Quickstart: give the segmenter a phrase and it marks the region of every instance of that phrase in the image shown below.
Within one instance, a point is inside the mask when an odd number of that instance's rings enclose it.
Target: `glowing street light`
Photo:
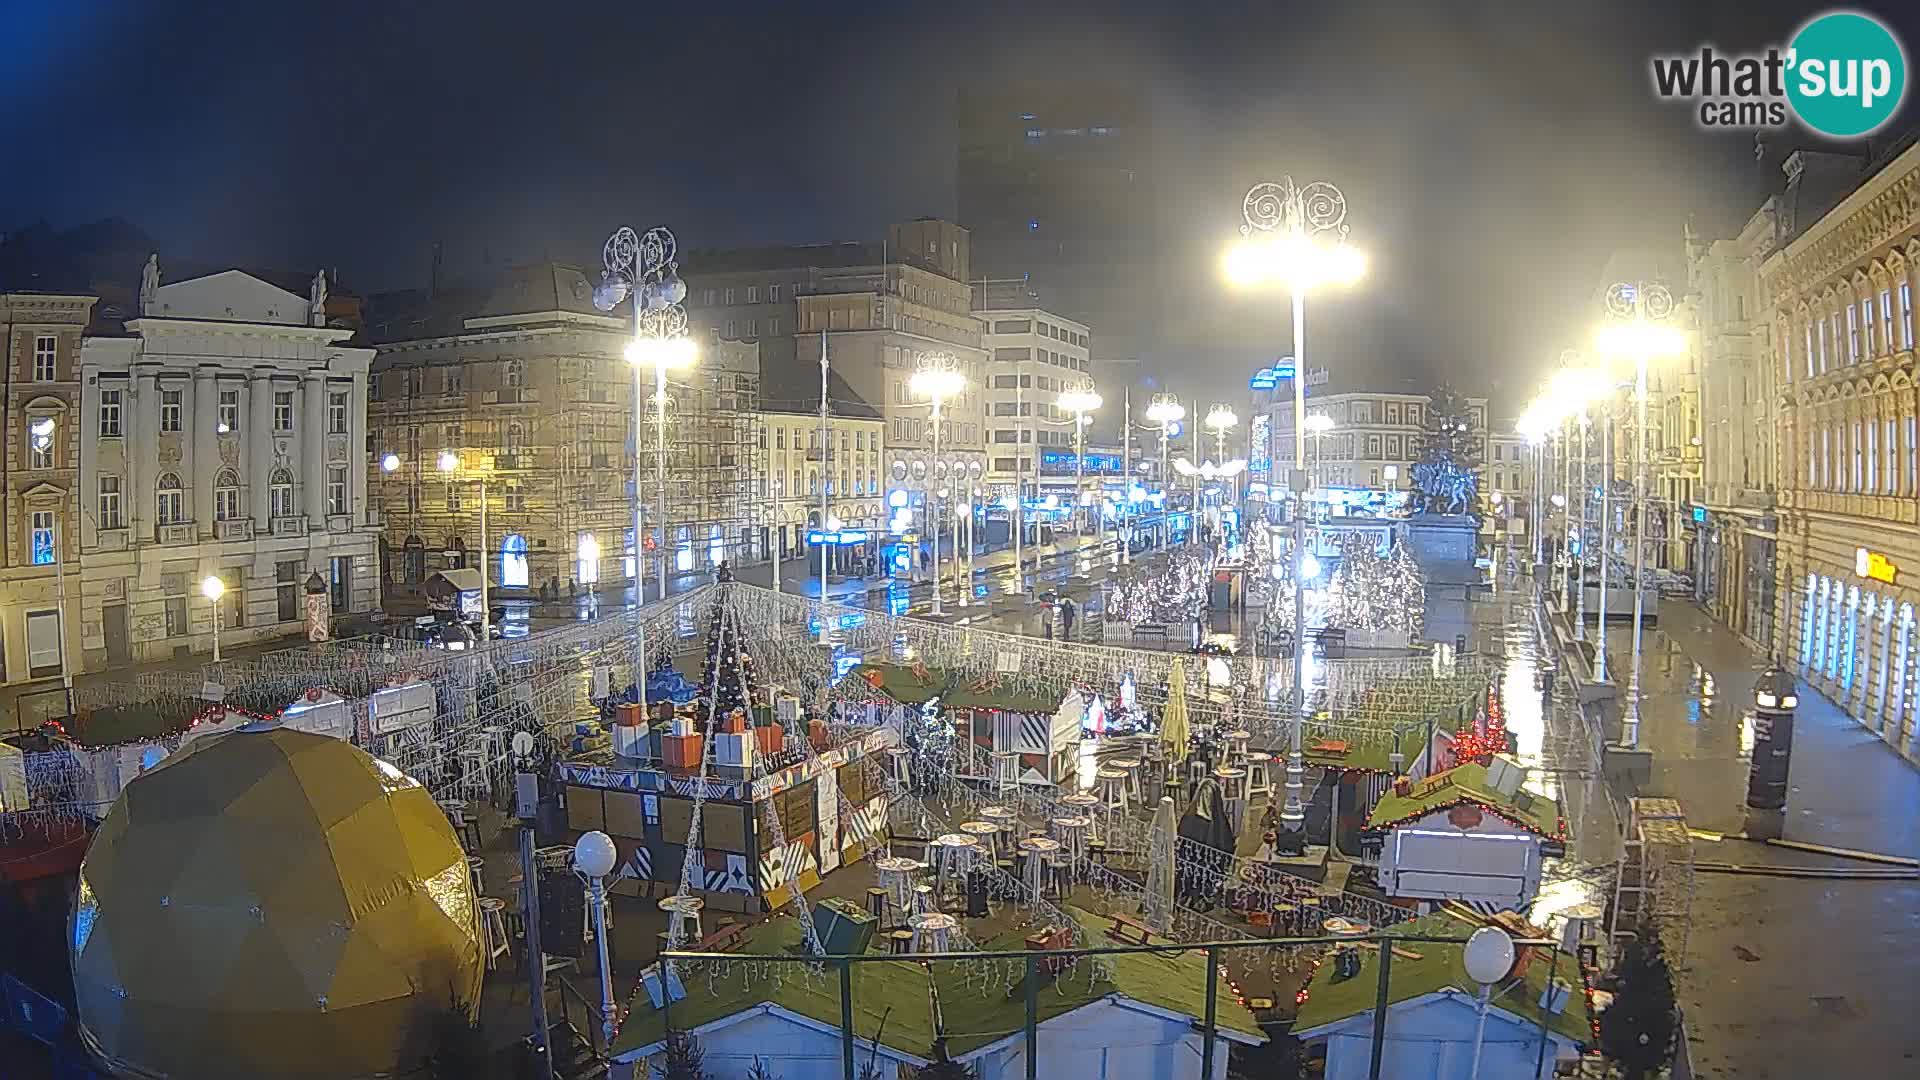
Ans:
[[[209,600],[212,619],[212,658],[214,663],[221,663],[220,635],[221,623],[219,603],[225,591],[225,584],[218,576],[208,575],[200,584],[200,590],[203,596]]]
[[[1076,503],[1085,505],[1084,481],[1085,432],[1090,419],[1088,414],[1100,408],[1102,399],[1089,383],[1061,393],[1058,400],[1058,408],[1074,414],[1075,442],[1075,483]],[[1076,511],[1076,533],[1080,532],[1081,524]]]
[[[936,468],[939,461],[939,448],[943,401],[960,393],[966,386],[964,377],[958,369],[958,361],[952,354],[940,353],[922,356],[919,370],[910,377],[909,388],[914,394],[927,397],[931,400],[932,460]],[[931,536],[931,554],[933,582],[933,615],[943,615],[940,585],[939,521],[937,505],[935,501],[937,482],[930,467],[927,519]]]
[[[1630,357],[1635,365],[1636,432],[1634,585],[1635,589],[1632,642],[1632,662],[1626,714],[1623,719],[1622,740],[1626,747],[1636,747],[1638,731],[1644,594],[1643,574],[1648,473],[1647,432],[1648,365],[1653,359],[1683,354],[1689,345],[1685,334],[1661,324],[1675,310],[1672,294],[1660,284],[1616,283],[1608,289],[1604,305],[1613,320],[1596,333],[1596,343],[1604,355]]]
[[[1153,424],[1141,426],[1158,432],[1160,438],[1161,458],[1160,480],[1162,494],[1167,490],[1168,456],[1171,436],[1177,434],[1180,421],[1186,416],[1186,409],[1173,394],[1155,393],[1146,412],[1146,416]],[[1170,546],[1170,523],[1163,508],[1162,512],[1163,546]]]
[[[1356,282],[1365,270],[1365,256],[1347,244],[1347,208],[1343,192],[1331,183],[1317,182],[1301,187],[1289,177],[1256,185],[1243,198],[1242,240],[1227,253],[1223,269],[1229,282],[1238,288],[1282,283],[1290,294],[1292,310],[1295,457],[1290,487],[1294,494],[1294,558],[1306,551],[1305,453],[1306,417],[1304,388],[1309,367],[1304,344],[1304,303],[1307,293],[1321,286]],[[1305,706],[1303,671],[1305,663],[1304,584],[1296,579],[1294,593],[1292,718],[1281,832],[1281,850],[1293,853],[1305,851],[1304,759],[1300,725]]]
[[[386,454],[381,458],[380,465],[383,472],[392,473],[396,471],[400,465],[400,459],[398,455],[390,452]]]
[[[488,519],[486,476],[482,473],[476,476],[479,494],[480,564],[482,625],[481,630],[481,641],[483,645],[490,639],[491,627]],[[443,450],[437,457],[437,467],[444,475],[450,488],[456,481],[454,475],[460,466],[461,460],[458,454],[451,450]]]

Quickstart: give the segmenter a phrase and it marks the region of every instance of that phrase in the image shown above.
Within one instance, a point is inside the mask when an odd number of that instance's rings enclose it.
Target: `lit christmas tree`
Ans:
[[[752,699],[754,676],[752,659],[743,646],[737,621],[724,615],[717,603],[711,615],[700,684],[701,693],[713,692],[716,716],[724,716],[736,708],[748,708]],[[714,682],[717,664],[718,682]]]
[[[1349,534],[1340,539],[1341,561],[1328,586],[1328,624],[1342,629],[1373,632],[1397,631],[1415,635],[1422,624],[1425,602],[1424,581],[1418,567],[1403,545],[1396,545],[1391,555],[1380,555],[1374,538],[1361,534]]]
[[[1511,741],[1504,719],[1504,709],[1497,686],[1489,686],[1484,714],[1472,725],[1456,733],[1453,750],[1456,762],[1487,764],[1495,754],[1507,753],[1511,748]]]

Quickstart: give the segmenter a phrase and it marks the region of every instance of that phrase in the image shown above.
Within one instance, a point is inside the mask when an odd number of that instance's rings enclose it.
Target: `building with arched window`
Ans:
[[[1787,162],[1790,194],[1824,169],[1849,181],[1831,210],[1805,209],[1784,224],[1788,242],[1763,262],[1760,279],[1771,323],[1770,358],[1777,389],[1772,415],[1759,420],[1777,429],[1779,485],[1776,650],[1814,686],[1911,759],[1920,756],[1913,689],[1920,673],[1920,648],[1911,625],[1920,590],[1920,405],[1916,398],[1916,294],[1920,292],[1920,146],[1910,146],[1876,170],[1860,173],[1857,160],[1796,153]]]
[[[485,478],[489,556],[465,565],[484,566],[494,588],[530,588],[591,576],[607,588],[631,576],[635,444],[652,554],[663,516],[671,541],[670,565],[702,570],[721,558],[748,562],[762,557],[763,502],[753,487],[765,458],[758,445],[759,351],[753,342],[703,342],[695,366],[669,373],[665,408],[653,400],[652,372],[645,372],[639,436],[635,437],[634,372],[623,356],[633,331],[629,311],[601,312],[592,305],[589,275],[575,267],[542,263],[513,269],[476,289],[449,289],[429,298],[417,291],[368,298],[367,331],[376,348],[370,411],[376,457],[394,454],[396,468],[371,472],[372,495],[386,510],[386,545],[410,552],[403,560],[388,559],[387,586],[405,593],[434,571],[454,564],[450,551],[481,549],[480,483]],[[437,458],[450,451],[459,465],[450,475],[437,468]]]
[[[79,353],[78,476],[80,591],[73,608],[88,666],[172,658],[179,649],[210,650],[214,620],[198,583],[209,575],[226,581],[220,633],[225,646],[298,634],[308,619],[303,586],[315,572],[327,585],[332,617],[370,610],[375,605],[377,513],[369,507],[366,479],[366,377],[373,350],[348,346],[353,328],[328,324],[333,310],[314,284],[308,296],[235,269],[161,285],[157,260],[123,335],[87,337]]]

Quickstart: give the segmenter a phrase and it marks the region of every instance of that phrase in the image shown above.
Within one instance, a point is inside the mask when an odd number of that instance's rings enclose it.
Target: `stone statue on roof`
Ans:
[[[328,285],[325,268],[323,268],[316,273],[310,288],[310,310],[312,326],[324,326],[326,322],[324,306],[328,295]]]
[[[161,282],[161,277],[157,252],[151,254],[143,269],[139,297],[139,308],[142,315],[148,314],[155,301],[157,290]]]

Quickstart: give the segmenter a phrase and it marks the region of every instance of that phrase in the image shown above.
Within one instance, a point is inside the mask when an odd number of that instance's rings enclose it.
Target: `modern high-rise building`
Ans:
[[[973,233],[974,268],[980,278],[1025,279],[1047,309],[1099,330],[1099,344],[1093,355],[1096,380],[1108,385],[1099,368],[1109,360],[1131,360],[1144,352],[1164,290],[1153,167],[1154,142],[1148,101],[1137,84],[1104,84],[1079,79],[1030,85],[1006,84],[963,90],[959,95],[956,186],[959,222]]]

